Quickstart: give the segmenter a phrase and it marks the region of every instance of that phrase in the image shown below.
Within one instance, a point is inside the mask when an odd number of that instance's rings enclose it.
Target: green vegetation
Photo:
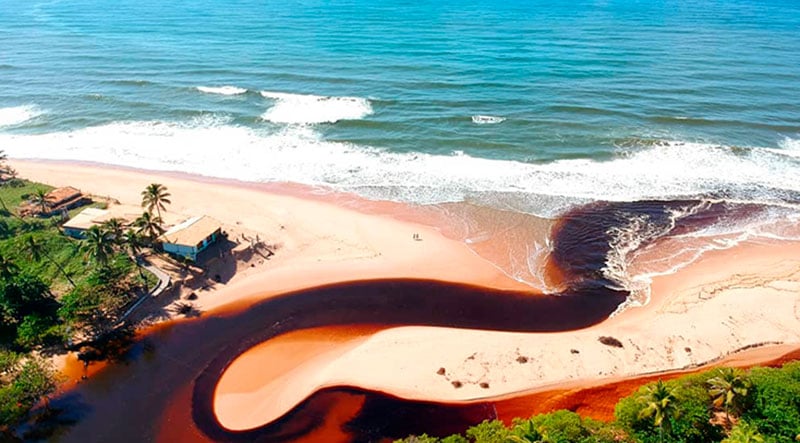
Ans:
[[[60,232],[61,217],[46,218],[20,215],[22,205],[38,205],[47,214],[51,205],[47,195],[51,187],[17,178],[4,163],[5,155],[0,150],[0,382],[0,439],[13,436],[13,426],[28,416],[31,408],[43,401],[47,410],[47,397],[58,386],[55,372],[40,355],[62,351],[66,345],[77,347],[73,342],[88,343],[100,342],[115,330],[122,312],[135,298],[140,288],[152,287],[158,279],[151,274],[142,272],[139,258],[146,241],[142,233],[153,235],[161,232],[160,219],[149,212],[142,216],[150,222],[138,230],[130,229],[126,231],[121,220],[113,219],[87,230],[85,240],[72,239]],[[147,188],[142,204],[150,210],[164,211],[169,195],[162,185],[153,184]]]
[[[40,184],[16,179],[0,185],[0,193],[6,208],[0,217],[0,312],[3,321],[0,327],[0,346],[25,352],[41,346],[64,343],[71,338],[65,331],[90,337],[100,330],[96,319],[105,319],[99,324],[107,328],[116,316],[117,311],[132,298],[136,286],[142,285],[139,275],[134,273],[134,264],[121,245],[114,243],[111,235],[99,227],[90,229],[90,233],[99,232],[98,237],[80,241],[65,236],[59,230],[60,218],[19,217],[17,210],[25,201],[40,201],[50,188]],[[99,245],[92,240],[106,240]]]
[[[0,380],[2,384],[0,388],[0,437],[10,434],[8,429],[26,416],[29,410],[42,400],[46,409],[49,407],[48,396],[56,390],[59,381],[54,369],[47,361],[41,358],[29,356],[23,359],[19,355],[6,351],[0,350]]]
[[[633,394],[620,400],[616,405],[614,421],[607,423],[583,417],[573,412],[562,410],[525,419],[515,419],[510,427],[497,420],[483,422],[466,430],[464,434],[439,438],[426,435],[408,437],[398,442],[413,443],[465,442],[484,443],[591,443],[631,442],[652,443],[669,442],[692,443],[720,442],[729,443],[786,443],[800,441],[800,362],[791,362],[780,368],[755,368],[749,371],[729,368],[720,368],[667,381],[660,381],[643,386]]]

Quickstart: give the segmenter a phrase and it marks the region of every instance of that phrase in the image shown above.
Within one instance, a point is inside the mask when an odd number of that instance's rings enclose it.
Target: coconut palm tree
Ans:
[[[44,215],[48,213],[51,206],[50,198],[47,196],[48,192],[43,189],[37,188],[35,192],[31,199],[32,203],[38,205],[40,210],[41,214]]]
[[[24,246],[29,257],[35,261],[40,261],[43,257],[55,265],[59,271],[68,281],[74,289],[77,286],[60,263],[55,260],[49,255],[45,246],[32,235],[30,234],[26,237]]]
[[[144,240],[142,234],[133,229],[130,228],[124,232],[121,237],[121,245],[125,247],[132,258],[135,259],[139,256],[142,250],[145,245]]]
[[[122,240],[123,236],[123,220],[119,218],[112,218],[102,223],[102,227],[107,231],[114,241],[121,245]]]
[[[161,225],[162,225],[162,221],[160,217],[153,217],[150,212],[145,212],[132,223],[136,227],[138,233],[146,236],[151,243],[155,242],[158,237],[165,232]]]
[[[654,425],[658,427],[659,431],[659,441],[663,443],[663,430],[665,421],[669,427],[669,420],[675,412],[675,399],[674,390],[668,387],[663,381],[659,380],[655,385],[651,385],[646,388],[646,396],[644,397],[645,405],[643,409],[639,412],[639,419],[652,418]]]
[[[750,386],[749,380],[746,379],[741,371],[733,368],[719,368],[716,376],[708,380],[709,389],[709,393],[713,399],[713,406],[717,408],[723,407],[728,427],[732,425],[730,414],[731,409],[734,408],[740,399],[745,397]]]
[[[19,267],[13,261],[2,255],[0,255],[0,277],[4,279],[9,279],[15,276],[19,271]]]
[[[133,229],[129,229],[121,236],[121,245],[125,247],[130,255],[135,264],[145,286],[145,290],[147,291],[147,281],[143,272],[140,257],[141,252],[145,244],[144,239],[141,234]]]
[[[142,207],[146,208],[148,212],[152,213],[152,212],[155,207],[159,219],[162,219],[161,210],[167,211],[165,205],[172,203],[169,199],[170,195],[166,187],[160,184],[154,183],[147,186],[141,194],[142,196]]]
[[[107,267],[109,260],[113,254],[115,245],[110,233],[100,226],[95,225],[86,230],[84,242],[82,246],[83,251],[100,267]]]

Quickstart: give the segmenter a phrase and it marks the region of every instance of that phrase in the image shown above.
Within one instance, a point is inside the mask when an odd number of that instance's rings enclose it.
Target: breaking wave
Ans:
[[[43,114],[44,112],[34,105],[25,105],[23,106],[0,108],[0,128],[20,125]]]
[[[276,102],[260,117],[266,121],[283,124],[308,124],[333,123],[343,120],[359,120],[374,112],[368,99],[356,97],[337,97],[294,94],[266,91],[262,91],[261,95]]]
[[[660,219],[646,214],[631,214],[626,223],[611,227],[607,232],[610,246],[601,274],[610,282],[613,289],[624,290],[630,294],[626,301],[617,308],[616,314],[632,306],[643,306],[649,302],[653,277],[672,274],[693,263],[709,251],[729,249],[748,241],[800,241],[800,231],[795,224],[800,215],[800,205],[761,204],[705,199],[695,201],[666,205],[666,216]],[[703,226],[693,229],[685,229],[693,221],[702,221]]]
[[[211,94],[224,95],[228,96],[245,94],[248,90],[247,89],[233,86],[220,86],[216,87],[204,86],[199,86],[195,88],[201,92]]]
[[[401,153],[343,142],[326,141],[308,125],[290,125],[275,129],[255,129],[231,124],[229,118],[211,115],[186,122],[136,121],[121,122],[69,131],[40,134],[0,134],[0,143],[11,157],[84,160],[156,170],[169,170],[250,181],[286,181],[312,185],[324,185],[338,190],[354,192],[368,198],[427,203],[436,203],[468,200],[489,205],[500,200],[507,209],[551,217],[574,205],[596,200],[627,201],[643,199],[722,194],[727,198],[765,199],[772,200],[800,194],[800,182],[797,178],[800,159],[781,150],[754,148],[744,150],[715,145],[666,141],[639,149],[631,149],[611,160],[568,159],[542,164],[481,158],[468,155],[437,155],[425,153]]]

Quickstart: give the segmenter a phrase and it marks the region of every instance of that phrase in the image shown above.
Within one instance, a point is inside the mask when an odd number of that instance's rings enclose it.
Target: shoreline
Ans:
[[[313,384],[288,372],[292,397],[303,399],[321,387],[354,384],[408,398],[458,402],[511,397],[572,386],[592,387],[614,379],[626,380],[680,371],[682,366],[711,361],[713,366],[727,362],[714,360],[732,350],[762,342],[784,342],[739,355],[747,364],[770,360],[789,348],[800,346],[800,307],[800,242],[747,242],[729,249],[712,251],[677,273],[653,278],[651,300],[647,306],[631,308],[594,326],[581,330],[561,333],[517,333],[410,326],[384,329],[354,342],[317,344],[327,355],[305,366],[307,373],[324,372]],[[195,304],[204,314],[225,315],[225,306],[243,309],[255,302],[290,291],[342,281],[395,278],[429,279],[538,293],[532,287],[509,277],[462,242],[443,236],[440,228],[402,219],[426,219],[401,203],[358,201],[355,196],[318,195],[298,185],[282,195],[279,185],[262,185],[174,173],[152,172],[78,162],[11,160],[10,164],[25,178],[62,186],[69,184],[98,195],[112,195],[127,204],[138,204],[139,190],[154,180],[166,185],[172,195],[171,211],[192,216],[200,210],[228,225],[243,227],[283,244],[274,257],[201,294]],[[245,394],[232,403],[223,389],[219,396],[226,417],[261,407],[258,419],[236,424],[245,428],[281,414],[289,405],[265,405]],[[625,347],[618,351],[596,341],[599,335],[617,336]],[[270,357],[298,352],[291,344]],[[769,306],[781,315],[767,319],[762,311]],[[258,373],[246,367],[235,370],[259,378]],[[263,383],[256,397],[270,397]],[[347,200],[360,209],[341,206]],[[412,240],[415,233],[421,233],[423,241]],[[438,368],[446,368],[444,377],[436,373]],[[403,373],[402,384],[394,374]],[[515,361],[524,355],[526,364]],[[452,380],[463,384],[455,389]]]

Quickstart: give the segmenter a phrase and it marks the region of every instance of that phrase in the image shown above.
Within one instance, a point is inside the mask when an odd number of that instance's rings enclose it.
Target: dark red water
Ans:
[[[551,279],[558,279],[564,291],[557,295],[535,295],[431,281],[403,280],[381,280],[344,283],[301,291],[266,300],[245,310],[234,309],[188,322],[158,328],[142,336],[124,356],[124,361],[107,367],[53,403],[69,411],[60,418],[74,422],[64,426],[57,441],[375,441],[418,433],[444,435],[461,431],[468,426],[497,416],[496,403],[489,402],[464,405],[410,401],[353,387],[338,387],[317,392],[279,420],[248,432],[230,432],[218,424],[213,412],[213,388],[228,365],[244,351],[275,336],[300,329],[335,326],[387,328],[404,324],[528,332],[565,331],[583,328],[604,320],[625,298],[627,293],[615,290],[602,271],[612,239],[611,228],[625,226],[632,217],[641,216],[666,227],[665,233],[698,229],[733,213],[736,217],[759,210],[755,207],[685,202],[600,203],[580,208],[564,216],[556,225],[551,242],[554,247],[548,267]],[[672,225],[672,214],[690,205],[698,211]]]

